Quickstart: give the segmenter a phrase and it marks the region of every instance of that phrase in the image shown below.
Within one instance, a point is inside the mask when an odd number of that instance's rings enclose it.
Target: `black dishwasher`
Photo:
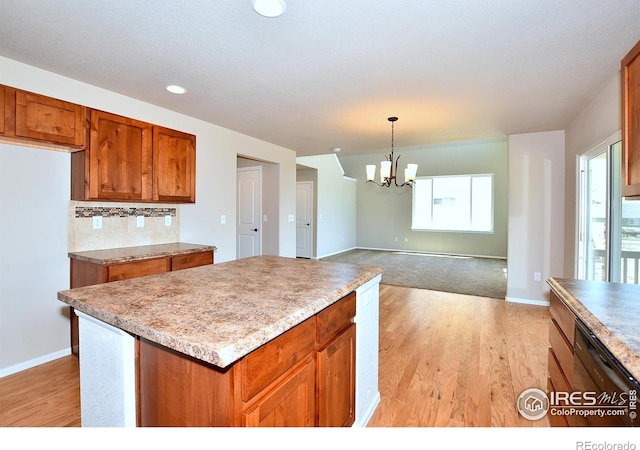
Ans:
[[[574,392],[579,394],[580,401],[569,421],[572,426],[635,426],[640,423],[637,418],[636,401],[636,395],[640,389],[640,385],[586,326],[581,321],[577,319],[575,331],[574,384],[573,388]]]

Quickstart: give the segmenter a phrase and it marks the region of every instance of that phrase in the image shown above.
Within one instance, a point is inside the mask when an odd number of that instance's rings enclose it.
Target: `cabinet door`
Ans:
[[[623,154],[623,172],[622,195],[626,197],[631,196],[640,196],[640,40],[622,61],[621,73],[622,81],[622,132]]]
[[[153,126],[153,165],[154,169],[153,192],[153,199],[157,201],[177,203],[195,203],[195,136],[185,133],[161,127]]]
[[[87,164],[85,175],[89,180],[89,198],[96,200],[111,200],[140,201],[151,200],[152,192],[152,125],[132,119],[100,111],[91,110],[91,130]]]
[[[318,426],[324,427],[333,426],[351,426],[355,418],[355,349],[356,325],[355,323],[318,353],[317,361],[318,367]]]
[[[20,138],[33,139],[82,149],[85,145],[85,134],[86,108],[80,105],[16,89],[15,100],[15,135]]]
[[[169,257],[165,257],[163,258],[159,258],[132,262],[110,265],[108,271],[109,271],[108,280],[109,282],[129,279],[168,272],[171,268],[171,262]]]
[[[208,251],[204,252],[192,253],[189,254],[172,256],[171,261],[171,269],[172,271],[196,267],[200,266],[205,265],[213,264],[213,251]]]
[[[243,425],[254,427],[307,427],[315,425],[315,362],[313,357],[310,357],[272,388],[247,412],[243,414]]]

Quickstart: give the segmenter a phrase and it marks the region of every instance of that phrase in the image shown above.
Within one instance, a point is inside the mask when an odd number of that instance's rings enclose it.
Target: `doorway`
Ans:
[[[311,259],[313,251],[313,181],[300,181],[296,183],[296,257]]]
[[[262,169],[259,165],[254,167],[242,167],[237,169],[237,259],[261,255],[262,253],[262,228],[260,219],[262,215]]]
[[[640,242],[640,208],[632,201],[627,200],[621,196],[621,146],[620,133],[616,133],[589,151],[579,157],[579,194],[577,264],[577,278],[598,281],[608,281],[635,284],[639,284]]]

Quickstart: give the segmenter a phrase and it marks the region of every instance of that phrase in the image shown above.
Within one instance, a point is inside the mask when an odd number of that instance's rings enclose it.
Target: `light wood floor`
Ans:
[[[369,423],[370,427],[394,427],[465,426],[496,427],[548,426],[547,420],[532,422],[520,417],[516,410],[516,399],[523,390],[531,387],[546,388],[548,308],[513,304],[500,300],[381,285],[380,296],[380,365],[379,384],[381,402]],[[0,427],[80,427],[80,412],[78,362],[74,356],[68,356],[46,364],[0,379]]]

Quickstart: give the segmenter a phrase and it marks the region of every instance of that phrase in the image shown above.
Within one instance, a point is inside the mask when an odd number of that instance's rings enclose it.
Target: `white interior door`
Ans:
[[[296,182],[296,256],[303,258],[311,258],[312,254],[313,240],[313,181]]]
[[[257,167],[237,168],[237,175],[237,259],[260,255],[262,251],[261,208],[262,176],[262,167]]]

